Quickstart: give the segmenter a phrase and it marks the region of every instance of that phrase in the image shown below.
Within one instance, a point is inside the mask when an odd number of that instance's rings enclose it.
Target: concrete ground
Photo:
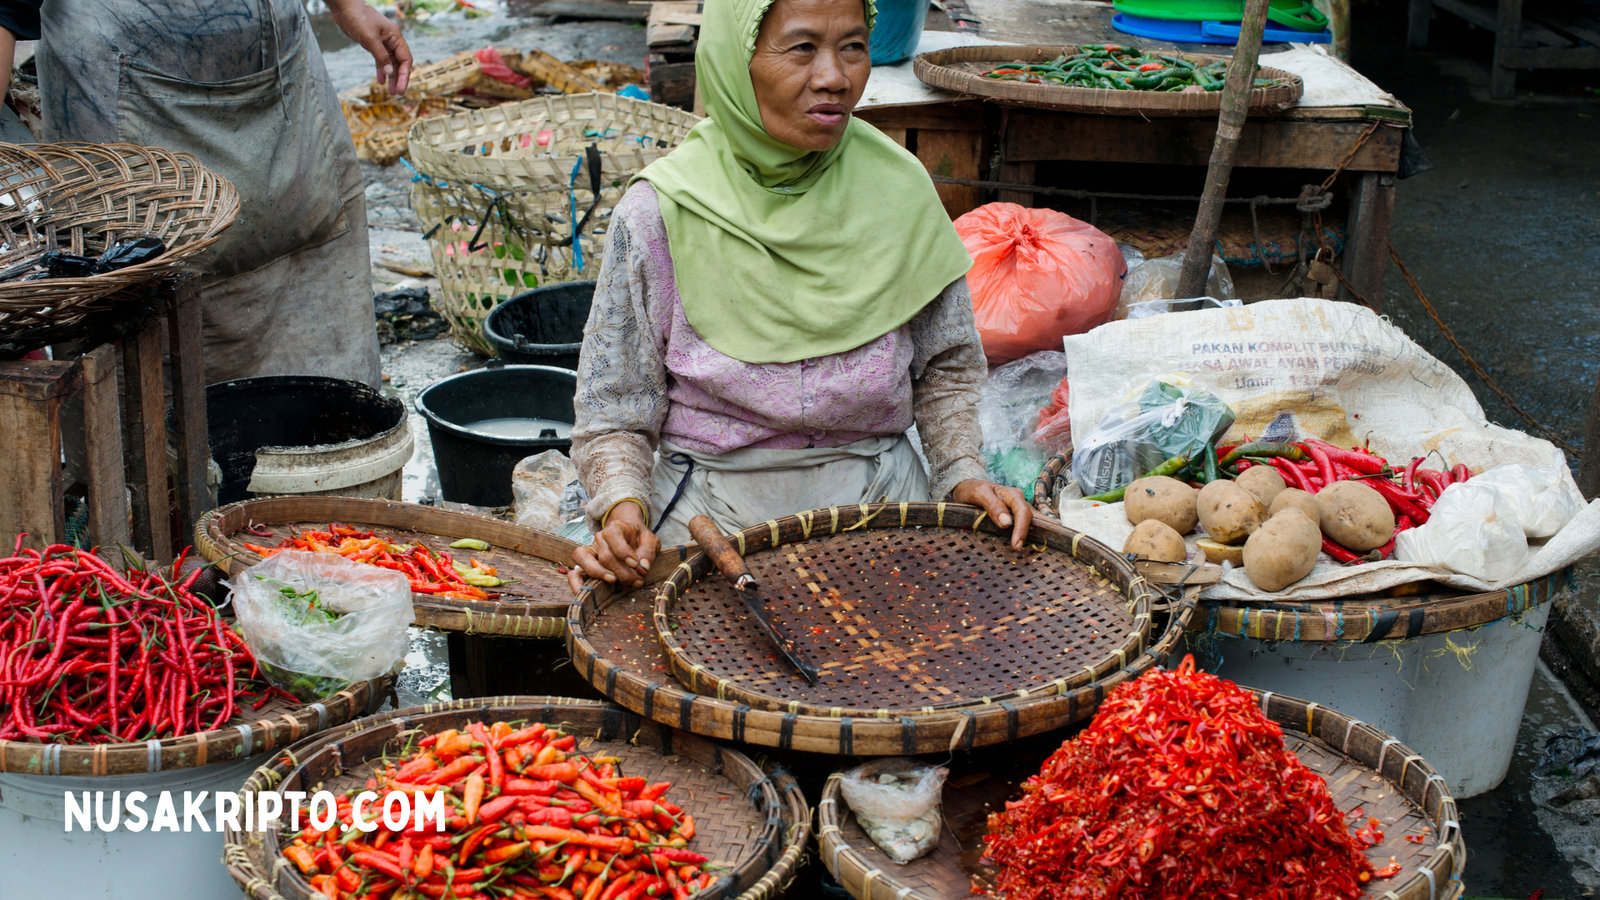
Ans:
[[[1357,3],[1353,64],[1414,109],[1416,135],[1438,168],[1399,185],[1392,239],[1442,315],[1468,349],[1526,412],[1574,444],[1580,443],[1600,353],[1596,276],[1600,263],[1600,107],[1587,87],[1600,83],[1593,72],[1524,75],[1516,101],[1498,102],[1487,99],[1489,38],[1446,15],[1436,21],[1428,51],[1405,50],[1403,4]],[[1542,663],[1533,680],[1511,775],[1499,789],[1461,804],[1462,823],[1470,855],[1465,881],[1468,897],[1524,898],[1541,889],[1549,899],[1593,896],[1600,887],[1600,818],[1540,804],[1562,784],[1530,774],[1548,732],[1575,725],[1595,726],[1573,694],[1591,690],[1579,677],[1592,652],[1552,658],[1575,690]],[[609,22],[559,23],[498,15],[482,20],[442,17],[407,33],[420,62],[490,43],[540,47],[562,58],[601,57],[638,65],[644,54],[643,29]],[[381,265],[432,266],[407,199],[409,173],[399,166],[367,169],[375,287],[383,290],[406,279]],[[1383,311],[1422,345],[1463,374],[1494,421],[1518,429],[1528,428],[1455,354],[1391,265],[1384,290]],[[1093,27],[1104,9],[1073,2],[972,0],[973,10],[994,19],[986,32],[1021,41],[1034,31]],[[483,361],[443,340],[385,347],[384,365],[390,389],[408,402],[432,381]],[[442,642],[420,634],[401,690],[404,704],[448,692]],[[437,484],[423,420],[412,414],[419,450],[404,474],[406,500],[437,497]],[[1563,605],[1580,632],[1600,590],[1600,562],[1583,566]],[[370,78],[370,60],[357,48],[337,50],[329,37],[328,67],[341,90]],[[1586,631],[1600,648],[1600,627]],[[804,884],[791,894],[813,896]],[[1069,38],[1040,33],[1039,41]]]

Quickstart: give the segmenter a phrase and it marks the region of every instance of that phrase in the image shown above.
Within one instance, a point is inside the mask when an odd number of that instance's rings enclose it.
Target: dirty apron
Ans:
[[[201,270],[207,383],[260,375],[322,374],[378,385],[379,373],[362,179],[351,139],[302,6],[297,0],[172,0],[155,5],[122,0],[46,0],[42,12],[43,37],[37,52],[46,140],[141,143],[189,152],[234,184],[242,201],[236,222],[196,261]]]
[[[727,534],[765,521],[812,509],[885,501],[929,501],[929,484],[922,464],[905,435],[870,437],[841,447],[780,450],[745,448],[718,455],[693,452],[663,441],[651,476],[651,516],[659,521],[657,535],[665,547],[691,542],[686,523],[695,515],[706,514]],[[681,483],[683,492],[672,505]]]

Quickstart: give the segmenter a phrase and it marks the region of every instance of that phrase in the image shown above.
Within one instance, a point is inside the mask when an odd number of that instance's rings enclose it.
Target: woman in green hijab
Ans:
[[[981,506],[1021,544],[1032,514],[1020,491],[986,481],[975,405],[986,368],[964,275],[972,264],[919,161],[879,131],[850,115],[868,82],[872,0],[706,0],[696,59],[697,80],[708,113],[678,148],[640,173],[612,214],[604,260],[580,357],[572,454],[591,498],[586,509],[596,540],[575,553],[574,588],[586,576],[637,586],[660,545],[686,542],[688,518],[704,512],[727,532],[805,509],[888,500],[948,499]],[[914,427],[920,437],[926,469],[906,435]]]

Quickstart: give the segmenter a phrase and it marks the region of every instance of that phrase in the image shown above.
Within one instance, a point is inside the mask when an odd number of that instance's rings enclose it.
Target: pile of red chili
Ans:
[[[1281,730],[1260,712],[1250,692],[1195,669],[1190,656],[1175,671],[1153,671],[1112,691],[1086,731],[1064,743],[1024,785],[1022,797],[989,817],[986,854],[998,867],[995,895],[1011,900],[1099,900],[1103,898],[1229,898],[1315,900],[1356,897],[1374,873],[1322,780],[1285,749]]]
[[[325,531],[309,530],[290,535],[274,549],[244,542],[245,547],[265,558],[284,550],[337,553],[351,560],[400,571],[409,578],[413,592],[462,599],[485,600],[500,596],[483,590],[504,584],[494,567],[486,566],[472,558],[469,566],[461,565],[447,552],[434,552],[422,544],[395,545],[371,532],[333,523]]]
[[[56,742],[107,743],[180,736],[217,728],[234,716],[241,698],[255,697],[259,707],[274,689],[255,686],[256,662],[242,639],[222,622],[214,607],[189,591],[201,569],[179,581],[181,556],[169,572],[129,570],[125,576],[91,552],[56,544],[42,551],[19,548],[14,555],[0,560],[0,739],[38,738]]]
[[[282,851],[329,900],[384,900],[396,896],[471,899],[508,897],[559,900],[683,900],[714,883],[707,857],[686,849],[695,832],[694,819],[664,797],[671,784],[620,775],[615,758],[590,758],[575,751],[575,737],[539,723],[517,728],[507,722],[473,723],[464,731],[445,731],[420,740],[416,751],[384,767],[365,787],[383,797],[388,791],[444,793],[445,831],[434,818],[395,832],[381,822],[378,802],[361,810],[367,819],[380,819],[371,833],[341,827],[354,822],[354,806],[347,797],[338,799],[338,821],[322,832],[308,825]]]
[[[1382,494],[1396,517],[1396,527],[1390,541],[1369,555],[1356,553],[1323,536],[1323,551],[1339,562],[1354,563],[1389,558],[1399,532],[1424,524],[1439,495],[1451,484],[1468,480],[1472,473],[1464,463],[1447,470],[1421,469],[1422,457],[1414,458],[1403,470],[1393,468],[1386,459],[1363,447],[1344,449],[1313,438],[1293,444],[1249,443],[1235,447],[1217,447],[1225,473],[1241,472],[1253,465],[1270,465],[1278,469],[1288,487],[1313,493],[1337,481],[1358,480]]]

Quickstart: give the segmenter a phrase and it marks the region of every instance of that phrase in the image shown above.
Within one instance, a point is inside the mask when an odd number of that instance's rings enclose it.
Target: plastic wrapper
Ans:
[[[515,515],[517,524],[553,534],[565,521],[561,513],[562,502],[568,487],[578,476],[575,464],[558,450],[548,450],[521,460],[514,468],[512,475]]]
[[[1515,573],[1529,554],[1526,539],[1514,503],[1493,484],[1482,484],[1475,478],[1471,481],[1449,485],[1429,511],[1429,521],[1423,525],[1400,533],[1396,541],[1394,558],[1401,561],[1442,568],[1490,582],[1499,582]]]
[[[1146,383],[1133,398],[1108,412],[1073,453],[1072,476],[1087,497],[1123,487],[1175,456],[1197,457],[1207,444],[1221,437],[1234,422],[1234,414],[1229,406],[1212,393],[1189,385],[1187,375],[1173,374]]]
[[[1071,432],[1069,410],[1069,384],[1068,377],[1064,376],[1051,392],[1049,403],[1040,413],[1036,429],[1030,439],[1048,453],[1053,454],[1063,452],[1071,443]]]
[[[1551,538],[1581,510],[1581,503],[1567,491],[1558,473],[1545,471],[1523,464],[1504,464],[1493,468],[1471,479],[1471,484],[1490,485],[1498,488],[1515,509],[1526,537],[1533,539]]]
[[[996,365],[1018,359],[1032,352],[1060,347],[1061,336],[1086,332],[1110,319],[1121,291],[1121,279],[1126,269],[1122,252],[1111,238],[1089,224],[1053,210],[992,202],[963,215],[953,222],[974,262],[968,274],[976,322],[989,363]]]
[[[844,798],[869,839],[895,863],[905,864],[925,854],[938,845],[942,821],[941,809],[942,787],[949,769],[929,766],[910,758],[885,758],[866,763],[843,774],[840,784]]]
[[[1131,267],[1122,282],[1114,317],[1118,319],[1137,318],[1168,311],[1165,301],[1172,301],[1176,296],[1184,254],[1180,251],[1167,257],[1148,259]],[[1212,255],[1212,267],[1206,282],[1206,295],[1219,300],[1236,298],[1237,294],[1226,264],[1220,256]],[[1140,315],[1133,315],[1134,306],[1146,303]]]
[[[1034,483],[1046,457],[1062,448],[1050,449],[1036,440],[1042,411],[1047,408],[1065,378],[1065,354],[1060,351],[1042,351],[993,369],[980,392],[978,412],[983,438],[982,450],[989,478],[998,484],[1022,488],[1030,501]],[[1059,427],[1049,432],[1064,443],[1070,441],[1070,428],[1062,434]],[[1067,416],[1064,406],[1058,414],[1062,420]]]
[[[409,583],[404,573],[355,562],[335,554],[285,550],[242,572],[229,582],[239,629],[260,664],[264,675],[275,685],[308,702],[319,701],[354,683],[400,672],[409,643],[407,628],[415,619]]]

